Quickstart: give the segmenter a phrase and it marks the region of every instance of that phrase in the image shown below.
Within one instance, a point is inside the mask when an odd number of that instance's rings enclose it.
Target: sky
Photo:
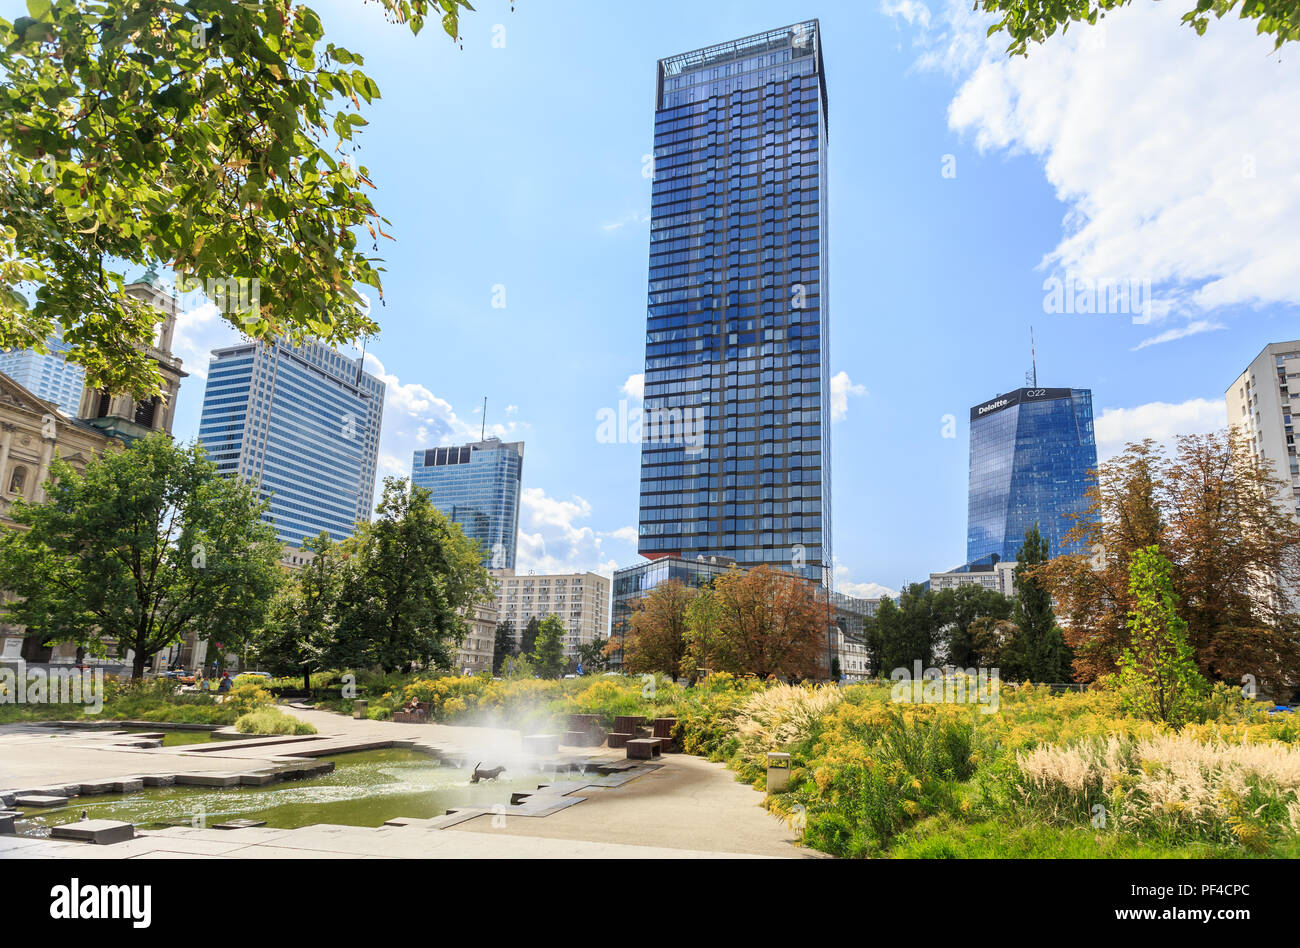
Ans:
[[[651,180],[642,172],[651,147],[657,59],[814,17],[821,23],[829,104],[830,288],[834,545],[837,589],[856,595],[879,594],[964,562],[969,408],[1025,384],[1034,334],[1038,385],[1092,389],[1102,459],[1133,439],[1209,431],[1226,425],[1224,391],[1267,343],[1300,337],[1300,45],[1277,56],[1249,21],[1213,21],[1202,38],[1178,21],[1190,3],[1136,1],[1092,28],[1076,27],[1012,61],[969,2],[668,0],[645,4],[568,0],[483,0],[462,18],[463,50],[431,23],[420,36],[385,22],[376,4],[331,0],[315,4],[330,40],[360,54],[383,96],[369,109],[358,156],[379,188],[372,197],[397,240],[383,243],[384,295],[373,311],[383,331],[368,342],[368,366],[388,382],[379,473],[407,475],[414,449],[478,439],[486,396],[488,433],[525,443],[518,571],[611,570],[636,563],[639,445],[597,438],[600,412],[638,408],[643,367]],[[180,321],[175,348],[191,374],[180,390],[175,435],[196,435],[209,350],[236,338],[209,306],[194,304]],[[1132,289],[1143,313],[1062,311],[1049,300],[1052,279],[1086,296],[1087,279]]]

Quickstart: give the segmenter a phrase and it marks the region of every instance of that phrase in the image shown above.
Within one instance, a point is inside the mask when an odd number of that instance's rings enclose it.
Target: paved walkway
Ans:
[[[160,857],[293,858],[445,857],[466,858],[610,858],[817,857],[821,854],[794,846],[794,831],[761,808],[762,796],[739,782],[724,766],[686,755],[667,755],[662,766],[619,787],[588,787],[572,793],[584,801],[541,818],[487,813],[443,830],[432,821],[414,820],[403,826],[365,827],[318,825],[289,830],[262,827],[233,830],[174,828],[139,833],[133,841],[103,846],[0,835],[0,858],[156,858]],[[144,749],[112,747],[110,735],[26,726],[0,726],[0,789],[26,789],[145,774],[248,771],[289,753],[324,756],[367,741],[415,742],[469,763],[519,759],[519,732],[496,729],[359,721],[325,711],[285,709],[319,728],[319,740],[277,744],[254,741]],[[572,753],[621,759],[622,751],[572,749]]]

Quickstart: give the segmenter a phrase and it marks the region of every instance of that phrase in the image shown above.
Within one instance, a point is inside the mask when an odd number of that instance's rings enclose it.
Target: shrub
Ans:
[[[273,706],[265,706],[244,714],[236,720],[235,727],[240,733],[259,735],[305,735],[317,733],[317,729],[309,723],[286,714]]]

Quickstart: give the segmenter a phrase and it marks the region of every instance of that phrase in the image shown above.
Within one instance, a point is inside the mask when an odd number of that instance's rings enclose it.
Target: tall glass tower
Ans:
[[[1001,561],[1015,561],[1027,530],[1037,522],[1040,534],[1049,541],[1050,556],[1080,552],[1062,540],[1076,523],[1065,515],[1084,512],[1088,505],[1089,471],[1098,467],[1090,389],[1057,388],[1053,389],[1023,388],[973,407],[970,416],[970,451],[967,561],[971,563],[995,553]]]
[[[66,361],[66,354],[70,347],[56,334],[47,340],[50,353],[39,353],[33,350],[11,350],[0,352],[0,370],[39,398],[54,403],[66,416],[77,417],[84,385],[84,370],[80,365]]]
[[[638,550],[646,558],[726,556],[744,568],[765,562],[829,584],[832,556],[827,271],[827,101],[818,21],[814,20],[663,59],[658,63]]]
[[[358,362],[317,341],[300,345],[248,343],[215,350],[210,363],[198,437],[221,475],[243,477],[271,501],[267,518],[282,543],[295,547],[324,530],[336,541],[352,536],[357,521],[369,521],[372,509],[386,383],[361,369]]]
[[[432,503],[462,528],[467,537],[479,543],[484,553],[484,565],[496,569],[514,569],[524,447],[523,442],[505,443],[493,437],[481,442],[416,451],[413,458],[412,483],[430,490]]]

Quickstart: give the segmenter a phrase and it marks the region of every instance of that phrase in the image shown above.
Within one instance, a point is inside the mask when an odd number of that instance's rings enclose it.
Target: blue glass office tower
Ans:
[[[1049,541],[1050,556],[1079,552],[1076,546],[1067,546],[1062,539],[1076,523],[1065,515],[1084,512],[1088,505],[1089,472],[1098,466],[1090,389],[1053,389],[1023,388],[971,408],[968,537],[967,561],[971,563],[996,553],[1001,561],[1015,561],[1027,530],[1037,521],[1041,535]]]
[[[827,104],[819,23],[814,20],[660,60],[658,64],[638,548],[643,557],[725,555],[744,567],[767,563],[827,583],[832,561],[827,272]]]
[[[490,568],[514,569],[524,448],[523,442],[505,443],[493,437],[484,441],[457,446],[418,450],[414,453],[411,478],[413,483],[430,490],[432,503],[462,528],[466,536],[480,544],[484,553],[484,565]]]
[[[52,403],[67,416],[75,418],[78,414],[84,385],[84,370],[79,364],[66,362],[66,353],[70,347],[57,336],[48,338],[49,353],[41,353],[31,350],[11,350],[0,352],[0,370],[39,398]]]
[[[359,363],[320,343],[279,344],[247,343],[212,352],[198,438],[222,475],[243,477],[271,501],[267,521],[273,523],[280,542],[294,546],[324,530],[336,541],[352,536],[357,520],[368,521],[372,511],[385,383],[361,369]]]

